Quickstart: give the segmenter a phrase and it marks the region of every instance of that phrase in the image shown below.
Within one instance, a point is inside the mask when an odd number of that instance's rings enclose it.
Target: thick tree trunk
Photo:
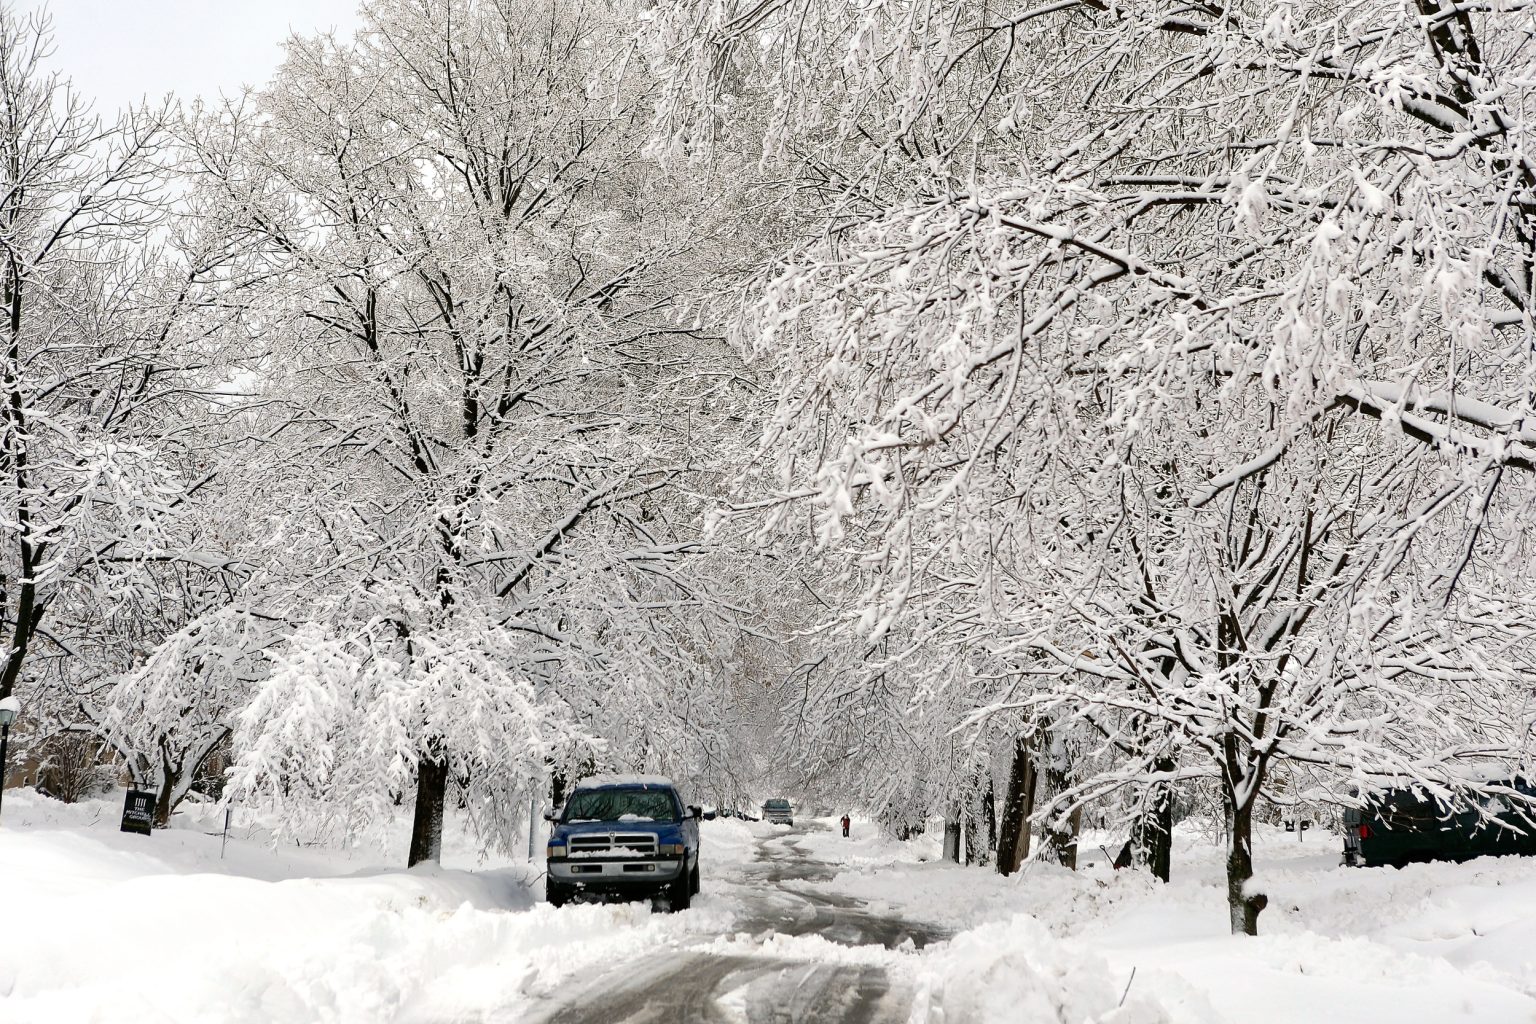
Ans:
[[[957,811],[952,811],[946,816],[944,826],[943,851],[944,859],[958,863],[960,859],[960,848],[962,828]]]
[[[1229,792],[1226,796],[1230,812],[1231,828],[1227,864],[1228,897],[1232,934],[1257,935],[1257,922],[1259,914],[1267,904],[1267,897],[1261,894],[1251,894],[1246,890],[1253,875],[1252,842],[1252,819],[1253,801],[1238,806]]]
[[[1041,845],[1036,857],[1049,863],[1053,862],[1072,870],[1077,869],[1078,838],[1080,833],[1083,809],[1077,806],[1063,822],[1051,821],[1046,828],[1041,830]]]
[[[1171,836],[1173,821],[1173,790],[1170,783],[1160,782],[1154,784],[1145,804],[1138,816],[1132,830],[1131,840],[1137,864],[1149,869],[1155,878],[1165,883],[1169,881],[1171,866]],[[1176,768],[1172,759],[1158,759],[1153,766],[1158,773],[1170,773]]]
[[[1029,852],[1030,842],[1030,817],[1033,813],[1036,782],[1034,767],[1027,738],[1021,736],[1016,739],[997,843],[997,871],[1006,876],[1018,871]]]
[[[972,800],[972,805],[967,811],[964,821],[964,863],[968,865],[987,863],[987,848],[982,833],[983,822],[978,800]]]
[[[1036,806],[1049,808],[1071,785],[1071,757],[1065,738],[1057,729],[1041,728],[1031,746],[1036,759],[1035,774],[1039,780],[1035,797]],[[1052,814],[1039,830],[1040,847],[1036,857],[1044,862],[1058,864],[1075,870],[1082,810],[1079,806],[1063,821],[1059,815]]]
[[[978,774],[976,790],[972,794],[965,815],[965,864],[990,864],[995,845],[994,833],[995,801],[989,769],[982,786],[983,777]]]
[[[441,843],[448,774],[447,765],[441,761],[424,758],[419,762],[413,826],[408,857],[408,867],[424,862],[440,862]]]

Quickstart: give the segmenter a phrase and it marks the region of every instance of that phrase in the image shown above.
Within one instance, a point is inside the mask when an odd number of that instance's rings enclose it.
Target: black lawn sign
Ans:
[[[126,792],[124,808],[121,824],[121,831],[147,835],[151,835],[157,796],[154,792],[130,789]]]

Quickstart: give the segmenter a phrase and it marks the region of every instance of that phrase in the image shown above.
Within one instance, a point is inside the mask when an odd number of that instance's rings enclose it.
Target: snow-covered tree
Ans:
[[[167,109],[138,108],[109,124],[96,117],[64,77],[47,69],[52,39],[45,15],[22,16],[8,5],[0,8],[0,263],[5,338],[0,373],[0,627],[5,652],[0,667],[0,697],[29,688],[28,705],[47,710],[33,736],[79,727],[77,685],[126,668],[131,655],[116,628],[160,591],[155,573],[189,573],[206,581],[224,568],[219,551],[196,544],[184,528],[211,479],[199,427],[219,418],[208,396],[220,373],[199,334],[218,319],[205,303],[218,256],[170,203],[174,165]]]
[[[162,826],[202,777],[201,769],[212,753],[230,740],[238,717],[251,700],[252,684],[265,674],[265,649],[276,641],[281,625],[253,615],[238,604],[222,602],[168,635],[155,635],[156,642],[130,670],[77,684],[78,706],[86,724],[119,754],[135,786],[157,793],[156,822]],[[189,601],[169,607],[173,613],[196,605]],[[105,667],[99,661],[94,666],[99,673]]]
[[[371,4],[357,41],[297,40],[271,88],[204,113],[188,133],[199,194],[238,258],[226,273],[246,287],[243,325],[263,349],[253,385],[284,428],[260,467],[274,530],[263,562],[271,582],[260,607],[296,628],[240,725],[239,791],[283,795],[316,786],[358,808],[414,786],[417,812],[410,862],[437,858],[444,799],[455,785],[477,806],[507,808],[512,792],[538,793],[544,777],[603,759],[619,767],[684,768],[699,749],[699,707],[710,707],[709,630],[725,613],[696,563],[703,501],[688,493],[717,456],[714,432],[734,411],[714,369],[728,350],[694,330],[680,300],[705,230],[720,216],[686,170],[667,174],[638,158],[647,120],[643,83],[617,63],[630,23],[609,4],[552,2],[531,18],[524,5],[433,0]],[[302,696],[329,724],[310,728],[274,710]],[[313,770],[331,752],[354,761]],[[389,686],[404,696],[379,703]]]
[[[801,501],[819,510],[818,544],[853,556],[872,584],[862,597],[864,635],[881,638],[934,606],[966,606],[913,639],[974,650],[1008,685],[957,701],[1080,725],[1121,756],[1064,789],[1042,820],[1058,819],[1081,797],[1204,774],[1218,779],[1234,824],[1229,864],[1234,931],[1257,928],[1246,822],[1279,760],[1368,786],[1386,777],[1456,787],[1465,759],[1522,757],[1530,626],[1529,532],[1518,513],[1531,497],[1536,209],[1530,121],[1531,4],[1379,0],[1213,5],[1100,3],[851,5],[795,0],[776,4],[661,5],[645,38],[668,99],[657,106],[664,152],[732,146],[731,111],[773,98],[763,155],[834,192],[826,223],[771,272],[743,324],[748,342],[780,368],[781,405],[767,444],[783,524]]]

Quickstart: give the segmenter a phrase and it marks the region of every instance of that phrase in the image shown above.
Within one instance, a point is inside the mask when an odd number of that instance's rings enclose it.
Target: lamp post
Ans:
[[[0,802],[3,802],[4,785],[8,772],[8,740],[9,728],[20,712],[20,703],[13,694],[0,701]]]

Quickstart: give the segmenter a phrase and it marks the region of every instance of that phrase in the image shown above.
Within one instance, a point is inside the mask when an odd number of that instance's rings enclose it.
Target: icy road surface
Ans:
[[[733,951],[674,949],[622,962],[560,992],[549,1008],[507,1018],[560,1024],[879,1024],[909,1021],[912,998],[911,985],[881,962],[856,962],[861,951],[881,951],[883,958],[918,949],[945,936],[934,926],[871,910],[857,900],[809,891],[798,884],[831,880],[838,868],[814,857],[799,840],[807,829],[800,827],[757,839],[757,857],[753,862],[728,864],[709,881],[737,908],[729,930],[716,937]],[[805,959],[827,951],[820,944],[799,951],[793,937],[815,936],[847,949],[832,952],[833,962]]]

